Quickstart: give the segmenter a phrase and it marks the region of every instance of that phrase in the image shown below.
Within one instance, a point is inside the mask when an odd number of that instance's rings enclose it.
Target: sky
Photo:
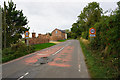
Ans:
[[[39,33],[44,34],[50,32],[50,33],[56,28],[63,30],[68,29],[70,29],[71,28],[73,23],[75,23],[78,18],[76,17],[79,16],[84,7],[88,5],[89,2],[93,2],[94,1],[99,2],[100,6],[104,11],[108,10],[112,9],[110,10],[115,10],[117,8],[117,4],[116,3],[120,0],[11,0],[16,4],[17,10],[23,10],[24,16],[26,16],[29,22],[28,25],[30,28],[30,33],[34,32],[33,31],[37,33],[38,35]],[[11,1],[9,0],[0,0],[0,4],[3,8],[3,5],[4,1]],[[31,37],[31,34],[30,35]]]

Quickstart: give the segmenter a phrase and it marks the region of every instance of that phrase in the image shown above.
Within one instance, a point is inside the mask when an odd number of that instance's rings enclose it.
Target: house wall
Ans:
[[[50,40],[56,41],[59,40],[65,39],[65,33],[62,33],[60,30],[56,29],[52,32],[52,36],[50,36]]]
[[[49,43],[49,39],[48,35],[38,34],[38,37],[34,36],[36,35],[36,33],[32,33],[32,38],[29,39],[29,43],[30,45],[37,44],[45,43]]]

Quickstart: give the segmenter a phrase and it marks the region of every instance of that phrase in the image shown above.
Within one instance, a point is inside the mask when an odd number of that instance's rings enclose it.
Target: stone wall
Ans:
[[[38,37],[36,37],[36,33],[32,33],[32,38],[29,39],[29,44],[31,45],[44,43],[49,43],[49,39],[48,35],[38,34]]]
[[[31,38],[30,40],[29,38],[29,43],[30,45],[37,44],[45,43],[49,43],[49,39],[47,38]]]

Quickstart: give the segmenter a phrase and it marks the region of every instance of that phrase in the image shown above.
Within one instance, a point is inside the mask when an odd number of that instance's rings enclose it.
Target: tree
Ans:
[[[72,35],[73,33],[75,37],[74,38],[80,37],[81,33],[82,33],[81,30],[81,29],[78,23],[73,23],[72,28],[71,27]]]
[[[91,44],[93,49],[99,49],[104,50],[104,49],[106,50],[105,55],[106,57],[106,54],[109,55],[113,53],[115,54],[116,52],[116,55],[119,51],[120,43],[120,36],[119,38],[120,32],[120,26],[119,28],[120,24],[120,2],[116,3],[118,4],[118,8],[112,13],[111,14],[110,16],[105,16],[103,15],[98,23],[97,21],[93,27],[96,28],[96,38],[94,38],[93,42]]]
[[[28,22],[26,16],[24,16],[22,10],[16,10],[16,4],[15,4],[11,1],[9,2],[8,0],[8,7],[4,1],[4,8],[2,8],[2,13],[3,17],[2,18],[3,24],[2,25],[3,29],[2,32],[3,36],[3,40],[2,40],[4,44],[3,43],[4,48],[6,48],[5,45],[8,47],[12,44],[16,43],[21,37],[22,39],[22,34],[28,29],[24,27],[24,26],[28,24]]]
[[[98,23],[101,17],[102,10],[103,9],[99,7],[99,3],[95,2],[91,2],[93,3],[89,3],[88,6],[84,7],[83,11],[81,11],[81,13],[78,17],[78,18],[77,22],[79,26],[81,29],[80,29],[83,33],[84,31],[86,35],[86,32],[88,37],[88,32],[89,28],[93,26],[97,21]]]

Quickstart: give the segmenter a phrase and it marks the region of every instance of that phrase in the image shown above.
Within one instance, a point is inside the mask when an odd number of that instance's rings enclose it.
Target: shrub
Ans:
[[[85,39],[88,39],[88,31],[84,32],[83,31],[81,36]]]
[[[33,52],[35,51],[35,48],[32,46],[25,46],[27,45],[21,42],[19,42],[13,45],[12,46],[12,47],[4,49],[3,52],[2,56],[3,54],[2,61],[2,62],[6,62],[20,57]]]

